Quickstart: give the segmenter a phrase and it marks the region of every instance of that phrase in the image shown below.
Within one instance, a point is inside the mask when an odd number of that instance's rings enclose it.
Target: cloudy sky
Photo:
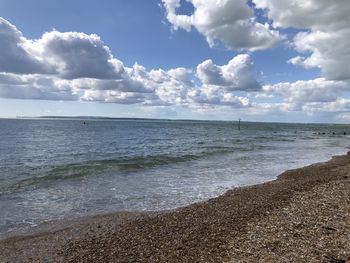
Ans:
[[[331,122],[350,123],[350,15],[350,0],[344,0],[180,0],[106,0],[102,1],[86,0],[26,0],[0,0],[0,117],[52,115],[130,117],[139,117],[234,120],[240,117],[244,120],[258,121],[309,122]]]

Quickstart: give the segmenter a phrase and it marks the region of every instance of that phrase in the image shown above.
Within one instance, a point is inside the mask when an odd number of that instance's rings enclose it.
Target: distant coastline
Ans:
[[[118,121],[122,120],[129,121],[160,121],[177,122],[181,121],[182,122],[203,122],[224,123],[239,123],[238,119],[236,120],[221,120],[199,119],[186,119],[176,118],[172,119],[168,118],[157,118],[135,117],[119,117],[97,116],[72,116],[46,115],[44,116],[27,116],[5,117],[0,117],[0,119],[34,119],[65,120],[102,120]],[[337,123],[315,122],[291,122],[267,121],[249,120],[241,119],[241,123],[252,123],[281,124],[312,125],[316,124],[317,125],[350,125],[350,123]]]
[[[16,116],[16,119],[57,119],[61,120],[61,119],[82,120],[124,120],[129,121],[127,120],[134,121],[185,121],[206,122],[210,121],[213,122],[235,122],[237,121],[221,120],[207,120],[187,119],[177,119],[157,118],[144,118],[134,117],[136,118],[128,117],[116,117],[96,116]]]

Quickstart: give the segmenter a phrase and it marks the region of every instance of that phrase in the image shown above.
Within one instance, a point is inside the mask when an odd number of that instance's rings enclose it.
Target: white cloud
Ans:
[[[81,100],[86,101],[104,102],[108,103],[127,104],[133,104],[140,103],[144,102],[145,98],[144,94],[140,93],[130,92],[122,92],[115,90],[86,90],[81,98]]]
[[[324,77],[335,80],[345,80],[350,79],[350,28],[345,28],[334,32],[316,31],[309,33],[302,32],[297,34],[294,40],[297,50],[306,53],[311,52],[311,55],[298,63],[306,68],[317,67],[321,69]]]
[[[258,8],[264,8],[268,10],[268,17],[273,20],[274,26],[283,28],[294,27],[300,29],[306,29],[307,31],[298,33],[294,39],[294,45],[299,52],[305,53],[305,57],[297,57],[290,60],[291,63],[309,68],[316,67],[320,68],[324,77],[328,79],[337,80],[345,80],[350,79],[350,65],[348,62],[350,59],[350,1],[346,0],[339,0],[335,1],[323,0],[253,0]],[[312,54],[307,56],[310,52]]]
[[[341,28],[347,27],[350,21],[349,13],[350,9],[349,0],[337,0],[337,1],[321,0],[253,0],[257,8],[268,9],[268,14],[269,18],[273,19],[273,24],[277,27],[293,27],[301,29],[306,28],[334,30]]]
[[[72,88],[82,90],[111,90],[123,92],[149,93],[151,93],[154,91],[151,89],[147,89],[144,84],[139,81],[134,79],[127,75],[124,77],[126,78],[114,80],[96,79],[89,78],[75,79],[69,82]]]
[[[224,87],[230,91],[238,90],[245,91],[257,91],[261,89],[261,85],[258,83],[256,74],[254,66],[249,55],[243,54],[235,57],[231,60],[226,65],[220,66],[214,64],[212,60],[207,60],[197,66],[197,76],[204,84]]]
[[[327,113],[343,114],[350,111],[350,100],[348,99],[343,98],[339,98],[336,100],[331,102],[323,103],[316,102],[312,103],[305,104],[303,107],[303,110],[311,114],[328,112]]]
[[[307,81],[297,81],[293,83],[286,82],[284,83],[279,83],[272,85],[267,85],[263,86],[263,93],[272,97],[272,98],[281,97],[284,102],[283,109],[287,111],[295,111],[302,110],[309,111],[313,106],[311,105],[329,105],[330,103],[334,103],[344,94],[349,91],[347,82],[339,81],[333,81],[327,80],[323,78],[316,79]]]
[[[237,96],[231,93],[217,87],[209,86],[204,86],[200,89],[195,88],[190,90],[188,94],[189,101],[194,105],[205,106],[230,106],[235,108],[239,108],[250,107],[251,105],[250,101],[245,97]]]
[[[261,87],[256,80],[254,66],[249,55],[239,55],[233,58],[227,65],[217,66],[212,62],[212,66],[218,69],[218,73],[212,72],[204,67],[207,62],[198,65],[197,70],[198,80],[192,69],[188,69],[181,67],[168,70],[159,69],[148,70],[143,66],[136,64],[132,67],[125,67],[122,62],[115,58],[108,47],[101,40],[99,36],[75,32],[63,32],[53,31],[45,33],[41,38],[33,40],[26,39],[18,29],[2,18],[0,28],[0,41],[3,45],[0,51],[3,55],[0,59],[0,97],[10,98],[56,100],[78,100],[125,104],[141,104],[151,106],[179,105],[189,107],[196,107],[202,105],[229,105],[233,107],[248,107],[250,104],[248,100],[241,96],[235,96],[234,91],[248,91],[257,90]],[[12,64],[12,69],[7,65]]]
[[[47,73],[53,71],[53,69],[47,68],[41,59],[32,54],[27,51],[23,45],[28,41],[23,37],[21,32],[13,25],[4,19],[0,17],[0,72],[6,72],[23,74],[40,73]]]
[[[39,40],[27,41],[25,47],[30,51],[46,60],[45,62],[55,67],[59,75],[63,78],[71,79],[80,78],[117,79],[115,78],[120,78],[124,71],[123,63],[114,58],[113,57],[108,47],[104,45],[99,36],[95,35],[88,35],[83,33],[73,32],[66,32],[62,33],[57,31],[52,31],[44,34]]]
[[[21,75],[9,73],[0,73],[0,97],[6,98],[29,99],[52,100],[76,100],[79,98],[79,94],[74,90],[70,84],[65,81],[55,77],[50,76],[38,75]]]
[[[75,32],[63,32],[54,31],[45,33],[41,38],[34,40],[26,39],[19,30],[4,19],[0,19],[0,97],[8,98],[55,100],[77,100],[124,104],[136,104],[161,108],[181,106],[197,110],[230,107],[249,114],[263,114],[294,112],[304,112],[308,114],[323,112],[330,112],[343,115],[350,110],[350,103],[345,94],[349,95],[348,86],[349,65],[344,62],[348,59],[350,42],[342,39],[348,32],[346,28],[337,29],[342,23],[330,26],[317,21],[318,27],[310,26],[310,31],[297,34],[294,44],[298,51],[307,53],[306,55],[292,58],[289,63],[306,67],[320,67],[325,77],[313,80],[279,83],[261,87],[250,55],[246,54],[237,55],[223,65],[218,65],[209,59],[198,64],[195,70],[181,67],[167,70],[161,69],[147,69],[138,63],[129,68],[116,58],[98,36]],[[208,27],[217,23],[219,27],[223,22],[219,17],[225,10],[217,9],[210,12],[198,1],[192,0],[198,13],[196,19],[203,19],[203,25],[209,20]],[[275,25],[285,26],[292,18],[279,18]],[[166,1],[168,8],[176,8],[179,1]],[[251,10],[247,7],[248,13],[234,14],[245,19]],[[255,0],[262,7],[270,8],[266,2]],[[183,17],[181,27],[186,28],[188,17]],[[230,2],[229,8],[234,1],[220,1],[223,6]],[[197,27],[192,16],[190,25]],[[332,33],[328,28],[335,29]],[[252,50],[257,46],[247,48]],[[331,45],[340,49],[335,50]],[[300,27],[304,25],[299,21]]]
[[[181,0],[162,0],[166,11],[166,15],[167,19],[176,31],[179,27],[189,32],[193,27],[206,37],[206,39],[210,46],[214,46],[216,41],[221,41],[228,49],[244,49],[252,51],[270,48],[276,45],[281,38],[278,32],[274,30],[267,24],[262,24],[256,21],[254,15],[254,10],[248,5],[246,0],[213,0],[209,1],[203,0],[188,0],[194,6],[194,13],[191,15],[183,15],[177,14],[177,10],[181,5]]]
[[[96,35],[88,35],[83,33],[73,32],[67,32],[63,33],[56,31],[46,32],[40,39],[32,40],[26,39],[16,27],[4,19],[0,17],[0,72],[16,73],[21,74],[54,74],[60,77],[69,79],[82,78],[116,79],[121,78],[124,71],[124,67],[122,63],[113,57],[108,47],[104,45],[100,38]]]

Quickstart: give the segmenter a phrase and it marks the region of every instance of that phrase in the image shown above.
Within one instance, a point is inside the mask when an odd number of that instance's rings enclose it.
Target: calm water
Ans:
[[[338,125],[243,123],[241,133],[237,129],[237,123],[227,122],[111,120],[79,120],[48,120],[0,120],[0,237],[6,233],[23,229],[36,225],[47,220],[76,217],[114,211],[153,210],[170,209],[214,197],[233,187],[258,183],[274,179],[280,173],[287,169],[295,168],[316,162],[328,160],[333,154],[344,154],[349,144],[349,138],[343,135],[344,131],[350,134],[350,126]]]

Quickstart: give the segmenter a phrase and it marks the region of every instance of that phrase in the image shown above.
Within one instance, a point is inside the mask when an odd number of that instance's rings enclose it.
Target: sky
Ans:
[[[19,116],[95,116],[188,119],[230,120],[298,122],[350,123],[350,97],[349,93],[350,73],[350,1],[346,0],[181,0],[106,0],[102,1],[84,0],[69,1],[65,0],[0,0],[0,117],[7,118]]]

